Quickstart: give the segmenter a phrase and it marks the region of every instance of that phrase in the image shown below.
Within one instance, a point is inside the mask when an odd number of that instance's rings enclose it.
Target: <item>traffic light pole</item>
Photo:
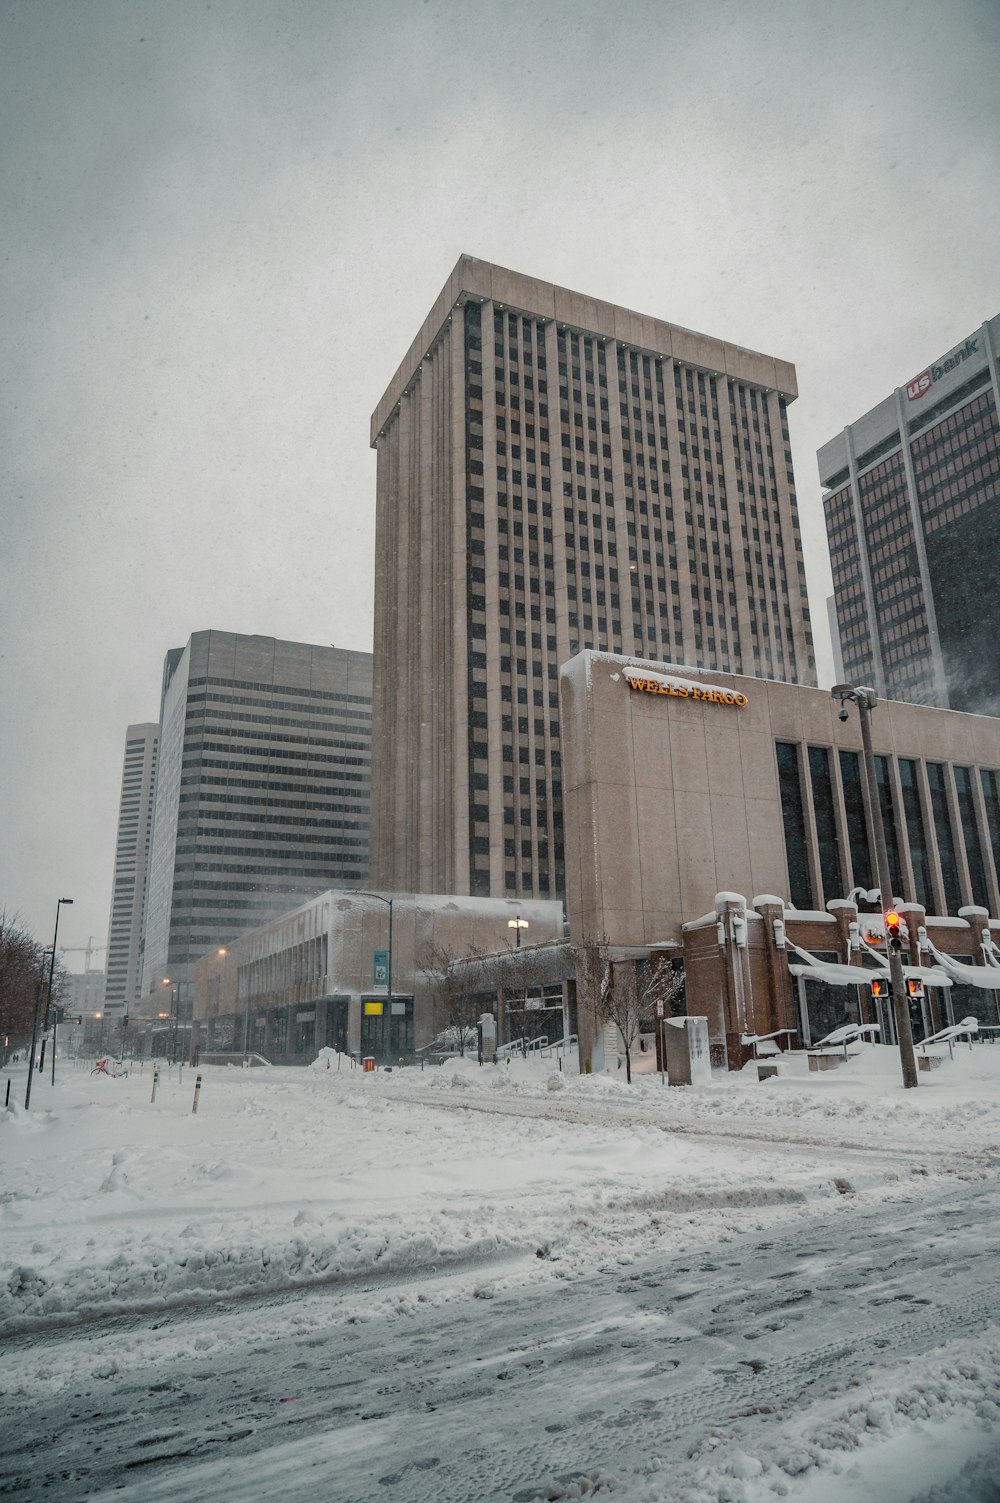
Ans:
[[[889,965],[895,1027],[899,1047],[904,1089],[918,1086],[917,1067],[900,951],[894,947],[900,941],[891,939],[884,916],[892,910],[892,893],[884,826],[875,767],[869,717],[876,698],[874,690],[837,685],[831,693],[842,700],[849,698],[858,706],[876,855],[877,873]]]

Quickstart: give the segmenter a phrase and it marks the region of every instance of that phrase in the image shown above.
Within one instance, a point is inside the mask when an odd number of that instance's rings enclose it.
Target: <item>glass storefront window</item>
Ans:
[[[874,886],[872,861],[869,846],[859,756],[853,752],[841,750],[839,754],[841,777],[853,879],[853,884],[870,889]]]
[[[946,771],[944,764],[926,763],[933,817],[943,881],[946,912],[954,916],[963,904],[956,853],[955,843],[946,789]]]
[[[915,761],[901,758],[898,763],[904,815],[915,887],[915,900],[929,912],[934,912],[932,871],[919,789],[918,769]]]
[[[813,907],[813,895],[809,871],[804,807],[797,744],[776,742],[776,750],[791,904],[796,908],[808,910]]]
[[[882,896],[885,901],[904,896],[901,865],[894,804],[892,794],[890,760],[882,755],[874,758],[880,805],[882,810],[890,878],[893,888],[892,894]]]
[[[835,814],[829,755],[827,748],[809,746],[808,755],[814,814],[817,833],[824,902],[845,895]]]
[[[954,773],[959,814],[965,846],[973,903],[989,908],[989,893],[976,813],[972,775],[968,767],[954,766]]]
[[[986,812],[987,826],[989,833],[997,876],[1000,881],[1000,792],[998,792],[997,775],[994,771],[981,770],[980,776]]]

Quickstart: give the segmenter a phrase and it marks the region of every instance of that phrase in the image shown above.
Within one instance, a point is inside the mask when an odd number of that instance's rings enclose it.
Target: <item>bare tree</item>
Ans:
[[[576,978],[578,1006],[589,1010],[597,1016],[602,991],[610,972],[610,946],[606,934],[599,937],[581,941],[569,947]]]
[[[504,1043],[504,1035],[511,999],[517,995],[513,969],[514,949],[502,952],[478,953],[477,958],[481,990],[496,999],[497,1045]]]
[[[459,1054],[464,1056],[482,1009],[479,993],[481,988],[481,961],[477,953],[457,956],[444,945],[433,945],[426,952],[425,974],[434,1000],[436,1021],[439,1029],[453,1038]]]
[[[544,952],[534,945],[512,950],[507,964],[509,975],[508,1012],[518,1014],[520,1021],[521,1053],[527,1058],[529,1044],[545,1036],[549,1023],[544,1003],[546,982],[549,978],[549,970]]]
[[[17,915],[10,916],[0,911],[0,1033],[14,1048],[30,1041],[36,1004],[47,976],[44,949],[23,926]]]
[[[589,1005],[598,1023],[613,1023],[621,1039],[624,1049],[627,1081],[631,1085],[631,1049],[641,1033],[656,1031],[657,1003],[662,1003],[666,1014],[683,987],[683,978],[666,964],[651,965],[647,961],[628,959],[613,960],[606,935],[574,946],[572,952],[577,972],[578,991],[582,990],[584,1005]]]

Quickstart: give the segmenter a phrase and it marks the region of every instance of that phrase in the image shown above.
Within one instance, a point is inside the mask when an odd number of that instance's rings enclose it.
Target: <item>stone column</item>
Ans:
[[[792,979],[787,968],[787,953],[783,947],[779,950],[776,935],[783,933],[785,900],[773,894],[763,894],[752,898],[752,908],[761,915],[764,931],[763,944],[768,982],[767,1017],[769,1025],[764,1032],[785,1028],[797,1030],[792,992]],[[792,1040],[788,1037],[780,1041],[780,1047],[790,1047]],[[781,926],[776,932],[776,925]]]
[[[718,921],[723,979],[723,1020],[728,1069],[739,1070],[752,1055],[752,1051],[742,1044],[742,1035],[748,1022],[745,1012],[749,989],[746,962],[746,946],[740,947],[736,941],[736,928],[741,921],[746,934],[746,899],[740,894],[729,892],[716,893],[715,905]]]

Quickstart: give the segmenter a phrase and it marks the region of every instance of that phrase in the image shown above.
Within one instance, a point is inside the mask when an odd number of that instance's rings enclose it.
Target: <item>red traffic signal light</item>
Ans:
[[[890,948],[897,952],[902,949],[901,926],[901,916],[894,911],[886,912],[884,917],[887,941]]]

